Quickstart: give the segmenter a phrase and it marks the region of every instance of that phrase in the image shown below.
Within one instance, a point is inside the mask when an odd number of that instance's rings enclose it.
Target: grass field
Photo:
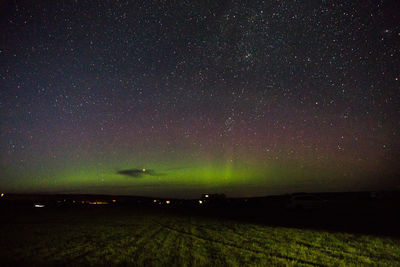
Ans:
[[[119,265],[142,266],[252,266],[283,265],[327,265],[331,266],[344,265],[367,265],[400,266],[400,240],[394,238],[310,230],[265,226],[238,222],[225,219],[219,219],[188,215],[179,215],[161,210],[153,211],[133,209],[92,208],[94,209],[70,209],[50,210],[42,209],[21,211],[8,214],[1,219],[0,230],[0,266],[21,264],[30,265]]]

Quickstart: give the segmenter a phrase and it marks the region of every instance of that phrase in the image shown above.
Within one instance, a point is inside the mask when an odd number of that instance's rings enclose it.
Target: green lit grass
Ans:
[[[45,265],[119,265],[142,266],[244,266],[267,265],[328,265],[332,266],[343,265],[367,265],[400,266],[400,240],[392,238],[287,228],[255,225],[226,220],[169,214],[163,211],[154,212],[135,210],[98,208],[100,209],[32,210],[24,214],[20,213],[2,220],[0,226],[1,235],[0,244],[0,265],[10,264]]]

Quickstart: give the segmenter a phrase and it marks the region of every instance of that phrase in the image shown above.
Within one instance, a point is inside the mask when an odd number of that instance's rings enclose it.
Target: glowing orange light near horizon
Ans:
[[[94,205],[105,205],[110,204],[108,202],[96,201],[94,202],[89,202],[89,204]]]
[[[170,204],[170,200],[166,200],[166,204]]]
[[[0,196],[3,197],[4,197],[5,194],[3,193],[2,192]]]
[[[116,203],[116,200],[114,199],[111,201],[114,203]]]

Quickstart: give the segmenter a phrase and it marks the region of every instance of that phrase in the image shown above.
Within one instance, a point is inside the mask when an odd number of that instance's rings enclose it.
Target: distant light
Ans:
[[[199,200],[199,204],[203,204],[203,201],[201,200]]]
[[[103,201],[95,201],[93,202],[89,202],[90,205],[106,205],[110,203]]]
[[[210,196],[207,194],[206,193],[205,198],[208,198]]]
[[[154,199],[153,202],[156,203],[157,201],[158,200]]]
[[[170,204],[170,200],[166,200],[166,204]]]
[[[3,197],[6,195],[3,193],[2,192],[0,196]]]
[[[114,203],[116,203],[116,200],[114,199],[111,201]]]
[[[42,204],[41,204],[34,204],[34,207],[37,208],[42,208],[46,206]]]
[[[146,169],[144,168],[141,170],[144,172],[146,172]]]

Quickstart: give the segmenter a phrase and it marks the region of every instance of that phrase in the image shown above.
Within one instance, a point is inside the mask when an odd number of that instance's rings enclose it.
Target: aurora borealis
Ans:
[[[250,1],[78,1],[7,1],[1,6],[0,31],[0,190],[7,192],[91,193],[183,197],[196,197],[205,192],[220,192],[232,196],[254,196],[295,192],[330,191],[389,190],[400,189],[398,160],[400,156],[400,28],[397,24],[399,5],[396,1]]]

